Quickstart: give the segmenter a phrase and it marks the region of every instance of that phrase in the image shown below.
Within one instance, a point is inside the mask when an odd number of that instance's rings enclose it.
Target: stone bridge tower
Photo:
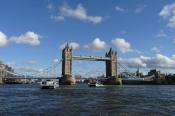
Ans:
[[[73,53],[72,46],[71,48],[67,42],[67,45],[65,47],[62,51],[62,77],[60,81],[60,84],[69,85],[74,84],[75,83],[73,78],[72,77],[72,51]]]
[[[107,78],[105,82],[104,83],[104,84],[111,85],[121,84],[121,80],[117,77],[117,52],[115,52],[111,49],[113,48],[110,48],[109,52],[106,53],[106,57],[110,58],[110,60],[106,60],[106,78]]]
[[[117,75],[117,55],[116,57],[117,53],[112,50],[112,48],[110,48],[109,52],[106,53],[106,57],[109,57],[110,59],[111,60],[107,60],[106,63],[106,77],[116,77]]]

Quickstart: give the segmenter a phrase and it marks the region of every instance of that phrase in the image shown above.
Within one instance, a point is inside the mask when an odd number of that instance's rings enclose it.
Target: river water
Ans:
[[[62,86],[56,90],[46,90],[40,89],[40,86],[35,84],[18,84],[16,85],[0,85],[0,116],[24,116],[34,115],[65,116],[114,116],[118,115],[125,116],[143,116],[141,115],[149,116],[153,115],[154,116],[166,115],[168,116],[175,115],[175,85],[133,85],[111,86],[107,86],[92,88],[94,87],[89,87],[85,84],[78,84],[74,86]]]

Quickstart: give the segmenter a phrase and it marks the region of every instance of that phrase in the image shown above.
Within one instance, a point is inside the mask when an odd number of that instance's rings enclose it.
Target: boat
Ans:
[[[90,83],[88,84],[90,88],[91,87],[99,87],[104,85],[98,82],[96,83]]]
[[[59,81],[57,80],[45,80],[41,82],[41,88],[44,89],[55,89],[59,87]]]
[[[132,85],[133,83],[133,85],[138,84],[136,85],[141,84],[142,85],[147,84],[145,85],[151,84],[155,84],[155,82],[154,77],[155,79],[154,75],[150,75],[152,76],[146,76],[142,78],[136,77],[130,77],[132,76],[128,77],[122,78],[122,84],[128,84]]]

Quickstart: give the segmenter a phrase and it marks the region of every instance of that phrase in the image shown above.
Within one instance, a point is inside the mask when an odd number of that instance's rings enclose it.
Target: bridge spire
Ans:
[[[67,50],[69,47],[69,43],[67,41],[65,47]]]

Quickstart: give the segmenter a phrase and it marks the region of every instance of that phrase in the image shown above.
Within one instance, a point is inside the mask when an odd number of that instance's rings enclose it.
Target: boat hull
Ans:
[[[89,83],[89,87],[97,87],[104,86],[102,84],[94,83],[90,84]]]
[[[122,80],[122,84],[125,85],[151,85],[156,84],[156,82],[152,80],[151,81],[141,80]]]
[[[40,88],[45,89],[55,89],[54,86],[43,86]]]
[[[89,87],[96,87],[96,84],[89,84]]]
[[[41,82],[41,88],[44,89],[55,89],[59,87],[59,81],[57,80],[45,80]]]

